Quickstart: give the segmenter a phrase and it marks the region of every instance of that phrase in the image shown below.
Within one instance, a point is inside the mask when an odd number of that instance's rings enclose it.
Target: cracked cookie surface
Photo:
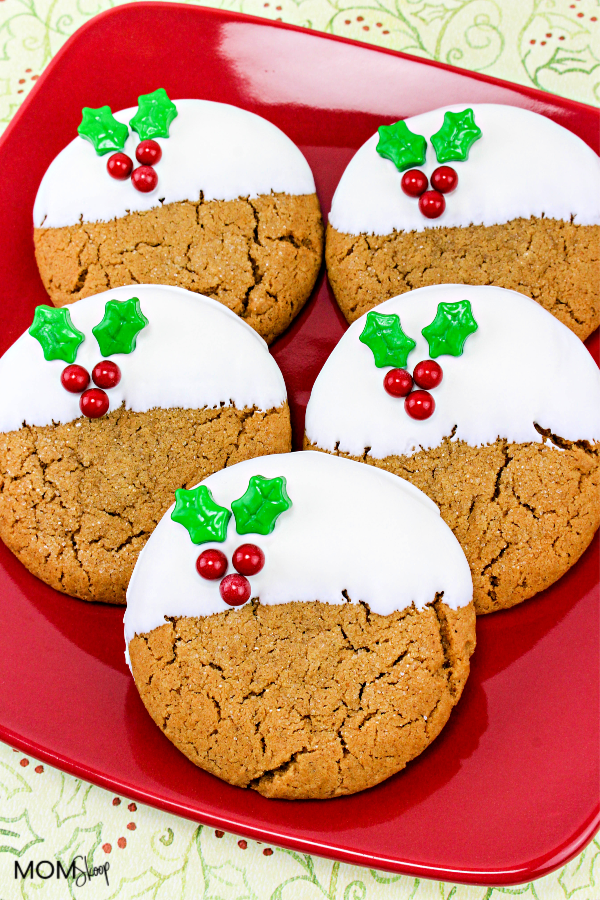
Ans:
[[[429,228],[421,232],[397,232],[387,235],[354,235],[338,232],[330,224],[327,229],[326,256],[328,276],[338,303],[348,322],[352,322],[371,309],[389,298],[420,287],[443,284],[493,285],[514,290],[537,301],[583,340],[600,325],[600,226],[582,225],[560,220],[531,217],[515,219],[501,225]]]
[[[216,471],[246,459],[290,451],[291,433],[288,404],[268,411],[223,407],[216,409],[155,409],[141,413],[120,408],[97,420],[81,418],[63,425],[23,426],[20,430],[0,434],[0,537],[30,572],[57,589],[84,600],[125,603],[125,593],[136,559],[157,523],[173,501],[176,488],[191,487]]]
[[[317,194],[293,196],[279,193],[247,199],[169,203],[144,212],[134,212],[109,222],[85,223],[58,228],[36,228],[34,234],[36,257],[43,283],[55,306],[62,306],[91,295],[125,285],[146,284],[175,285],[218,300],[242,318],[269,343],[287,328],[309,297],[319,271],[322,253],[323,229]]]
[[[420,611],[412,607],[384,616],[371,613],[365,604],[290,603],[263,607],[256,599],[240,608],[204,617],[175,618],[147,634],[137,635],[128,643],[132,669],[143,703],[166,736],[195,764],[230,783],[254,789],[265,796],[289,799],[336,797],[372,787],[400,770],[438,735],[460,697],[469,672],[469,660],[475,646],[475,617],[472,603],[453,612],[438,598]]]
[[[499,439],[495,444],[478,447],[446,438],[439,447],[406,456],[391,456],[381,459],[371,458],[367,452],[360,458],[336,451],[339,455],[385,469],[409,481],[429,496],[438,506],[444,520],[454,532],[470,565],[474,590],[474,603],[477,614],[485,614],[516,605],[553,584],[577,561],[589,544],[600,524],[600,446],[566,441],[538,427],[547,443],[512,443]],[[305,449],[320,449],[305,438]]]

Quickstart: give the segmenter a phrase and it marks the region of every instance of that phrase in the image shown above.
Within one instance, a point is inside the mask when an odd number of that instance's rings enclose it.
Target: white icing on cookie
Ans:
[[[213,474],[204,481],[218,504],[227,508],[246,491],[250,476],[259,474],[267,478],[285,476],[292,507],[280,515],[271,535],[237,534],[233,515],[230,519],[225,543],[193,544],[186,529],[171,519],[172,508],[165,514],[140,555],[128,588],[125,621],[126,645],[135,634],[146,633],[163,624],[168,616],[205,616],[231,609],[221,600],[218,581],[208,581],[199,576],[194,563],[204,549],[218,547],[230,561],[228,574],[236,572],[231,565],[232,552],[243,543],[256,543],[267,557],[262,571],[249,578],[253,595],[266,605],[315,600],[333,604],[345,603],[344,590],[354,603],[366,602],[374,613],[386,615],[414,604],[419,609],[434,599],[437,592],[444,592],[444,602],[455,610],[472,600],[472,583],[469,567],[456,538],[441,518],[437,507],[422,493],[407,482],[384,471],[320,453],[302,452],[263,457],[243,462]]]
[[[329,222],[337,231],[357,235],[363,233],[386,235],[394,231],[418,231],[438,227],[503,224],[516,218],[536,216],[588,224],[600,224],[600,161],[595,152],[576,135],[546,117],[521,108],[503,105],[467,103],[435,110],[405,120],[410,131],[425,136],[428,142],[425,166],[416,166],[429,177],[439,164],[429,138],[442,126],[446,110],[458,112],[470,107],[474,110],[475,121],[482,131],[482,137],[472,145],[468,160],[446,163],[456,170],[459,181],[455,191],[446,195],[446,209],[440,217],[429,220],[419,212],[418,199],[408,197],[401,189],[402,175],[391,161],[380,156],[375,150],[379,139],[377,132],[360,148],[345,170],[333,198]]]
[[[202,191],[205,200],[230,200],[278,192],[294,195],[310,194],[316,190],[312,173],[302,153],[282,131],[264,118],[234,106],[202,100],[185,99],[174,101],[179,115],[171,122],[169,139],[156,138],[163,151],[161,160],[155,167],[159,182],[154,191],[145,194],[135,189],[131,181],[117,181],[107,173],[106,164],[111,153],[99,157],[90,142],[78,136],[57,155],[44,175],[34,205],[34,227],[60,227],[85,222],[109,221],[130,212],[148,210],[161,204],[182,201],[197,201]],[[135,150],[139,141],[138,134],[131,131],[123,149],[136,165]],[[133,107],[114,113],[114,118],[127,125],[138,107]]]
[[[85,341],[80,345],[75,362],[90,372],[103,358],[92,330],[103,318],[107,300],[123,301],[136,296],[149,323],[138,335],[136,349],[131,353],[108,356],[121,368],[121,382],[107,393],[111,411],[124,404],[127,409],[142,412],[155,408],[197,408],[234,405],[238,408],[253,407],[263,410],[279,407],[286,399],[286,390],[283,378],[263,339],[236,315],[217,301],[176,287],[148,285],[122,287],[80,300],[68,307],[73,325],[85,334]],[[26,331],[0,359],[0,432],[17,430],[24,424],[40,426],[73,421],[81,416],[79,406],[80,394],[69,393],[61,384],[61,373],[68,363],[61,360],[45,361],[41,344]]]
[[[456,425],[455,437],[474,447],[495,442],[499,436],[513,442],[539,442],[543,439],[534,426],[534,422],[567,440],[600,440],[600,371],[583,343],[566,327],[534,301],[515,292],[491,286],[440,285],[422,288],[388,300],[375,308],[375,313],[399,315],[403,331],[418,344],[408,357],[407,370],[412,373],[417,362],[429,358],[428,344],[420,331],[435,319],[438,303],[469,300],[479,329],[467,338],[462,357],[443,355],[436,358],[443,371],[443,382],[431,392],[437,406],[431,418],[420,422],[406,415],[403,398],[390,397],[382,386],[385,374],[393,367],[376,368],[371,350],[358,339],[366,324],[366,314],[351,325],[331,354],[315,382],[306,412],[306,436],[319,447],[332,452],[335,448],[355,456],[362,456],[367,448],[371,457],[382,458],[437,447]]]

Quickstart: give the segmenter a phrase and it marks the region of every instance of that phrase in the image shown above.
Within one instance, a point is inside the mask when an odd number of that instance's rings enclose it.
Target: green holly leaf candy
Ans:
[[[129,133],[128,126],[117,121],[114,117],[109,106],[104,106],[97,109],[84,107],[82,111],[82,121],[78,128],[79,135],[92,143],[97,154],[101,156],[109,152],[122,151]]]
[[[291,507],[292,503],[287,494],[286,487],[286,480],[283,476],[270,479],[257,475],[250,478],[248,488],[242,497],[232,502],[231,506],[236,522],[236,529],[238,534],[256,533],[263,535],[270,534],[273,530],[279,515]]]
[[[409,353],[416,347],[416,342],[405,334],[401,326],[398,314],[382,314],[372,311],[367,314],[366,323],[359,340],[370,348],[373,353],[375,364],[378,368],[389,366],[405,368]]]
[[[475,124],[473,110],[468,108],[459,113],[445,112],[443,125],[438,132],[431,136],[431,142],[435,150],[438,163],[446,163],[452,161],[468,159],[470,149],[474,142],[478,140],[482,135],[480,128]]]
[[[415,166],[425,163],[427,142],[423,136],[411,132],[405,122],[401,120],[389,126],[382,126],[378,128],[379,140],[376,149],[381,156],[392,161],[400,172]]]
[[[44,305],[36,307],[32,325],[29,330],[30,335],[40,343],[46,360],[60,359],[71,364],[75,361],[80,344],[85,340],[85,335],[74,327],[68,309],[64,308],[56,308]]]
[[[181,489],[175,490],[176,503],[171,515],[172,520],[184,526],[187,530],[193,543],[198,544],[214,541],[222,543],[226,539],[228,523],[232,513],[226,508],[222,507],[215,502],[209,489],[203,484],[191,490]]]
[[[138,110],[130,122],[131,129],[139,134],[140,140],[144,140],[157,137],[169,138],[169,125],[178,115],[177,108],[162,87],[152,93],[138,97]]]
[[[135,297],[125,301],[110,300],[106,303],[104,316],[101,322],[91,330],[98,342],[101,354],[105,357],[115,354],[129,354],[135,350],[137,336],[142,329],[148,325],[148,320],[142,313],[139,299]]]
[[[441,355],[461,356],[463,352],[464,345],[468,337],[477,330],[478,326],[473,316],[470,302],[465,300],[460,302],[448,303],[443,302],[439,303],[435,318],[431,324],[421,330],[429,345],[429,356],[434,359]]]

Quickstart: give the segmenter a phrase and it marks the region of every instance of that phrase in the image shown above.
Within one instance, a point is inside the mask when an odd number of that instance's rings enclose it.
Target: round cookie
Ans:
[[[361,147],[346,168],[333,199],[326,239],[327,271],[338,303],[349,323],[385,300],[409,290],[441,283],[500,286],[532,297],[584,340],[600,323],[600,162],[595,152],[574,134],[546,117],[521,108],[492,104],[475,104],[434,110],[382,128]],[[431,175],[442,166],[450,167],[458,177],[458,184],[450,193],[437,192],[437,197],[407,195],[401,186],[404,175],[416,168],[428,178],[430,191],[438,181]],[[442,214],[430,219],[420,209],[436,214],[445,205]],[[424,185],[412,179],[415,190],[420,191]],[[444,188],[453,186],[446,178]]]
[[[193,99],[170,101],[164,90],[139,97],[139,105],[111,114],[109,107],[84,110],[80,133],[52,162],[41,181],[34,208],[34,234],[36,257],[43,283],[56,307],[117,286],[145,283],[174,285],[212,297],[240,316],[269,343],[288,326],[311,294],[321,263],[323,227],[312,173],[302,153],[282,131],[263,118],[231,105]],[[157,177],[156,187],[146,193],[135,188],[137,169],[122,181],[110,176],[106,161],[121,149],[135,167],[141,141],[154,141],[162,154],[158,162],[148,167]]]
[[[255,456],[289,451],[292,439],[284,380],[263,339],[218,302],[177,288],[137,285],[135,290],[125,287],[79,301],[66,309],[38,306],[31,330],[23,334],[0,360],[0,537],[31,572],[55,588],[80,599],[124,603],[126,587],[139,553],[178,488],[194,484],[219,469]],[[62,380],[65,369],[73,376],[69,384],[77,393],[64,388]],[[92,373],[101,390],[91,380],[85,392],[81,392]]]
[[[461,544],[471,567],[476,612],[486,613],[516,605],[552,584],[573,565],[589,544],[600,522],[600,373],[588,351],[570,331],[536,303],[522,295],[496,287],[447,285],[424,288],[389,300],[354,323],[338,343],[315,382],[306,413],[305,447],[345,456],[393,472],[420,488],[434,501]],[[407,374],[423,382],[405,397],[390,394]],[[442,369],[442,379],[436,387],[426,387],[436,363]],[[409,415],[427,415],[433,402],[434,413],[420,420]],[[406,374],[401,377],[392,367],[400,367]],[[416,366],[429,358],[434,365]]]
[[[265,796],[292,799],[333,797],[369,788],[400,770],[438,735],[462,693],[475,643],[475,625],[469,569],[461,549],[432,502],[412,486],[384,472],[317,453],[295,453],[241,463],[210,477],[196,491],[178,492],[176,506],[164,516],[139,559],[128,590],[125,635],[131,669],[144,704],[165,735],[196,765],[235,785],[253,788]],[[265,556],[245,579],[247,589],[236,608],[223,602],[224,584],[240,563],[235,550],[250,542]],[[198,555],[222,552],[229,568],[222,582],[198,575]]]

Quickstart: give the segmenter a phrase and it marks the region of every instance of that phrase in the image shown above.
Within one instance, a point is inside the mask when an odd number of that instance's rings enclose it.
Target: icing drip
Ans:
[[[410,454],[417,450],[436,447],[456,428],[455,437],[475,447],[495,442],[499,436],[513,442],[539,442],[543,439],[535,428],[535,422],[568,440],[600,440],[600,373],[589,352],[579,339],[566,327],[534,301],[515,292],[496,287],[482,286],[443,285],[423,288],[395,297],[376,307],[377,314],[398,314],[404,332],[416,341],[416,348],[409,354],[407,368],[410,374],[418,362],[430,358],[428,343],[420,331],[435,319],[439,302],[470,301],[478,329],[468,337],[462,356],[443,355],[438,358],[443,368],[443,379],[435,391],[435,412],[425,421],[416,421],[404,414],[401,401],[387,393],[382,384],[384,372],[374,365],[372,352],[360,340],[367,316],[362,316],[348,329],[327,360],[314,385],[306,413],[306,433],[311,442],[326,450],[339,449],[354,456],[363,456],[366,447],[373,458]]]

